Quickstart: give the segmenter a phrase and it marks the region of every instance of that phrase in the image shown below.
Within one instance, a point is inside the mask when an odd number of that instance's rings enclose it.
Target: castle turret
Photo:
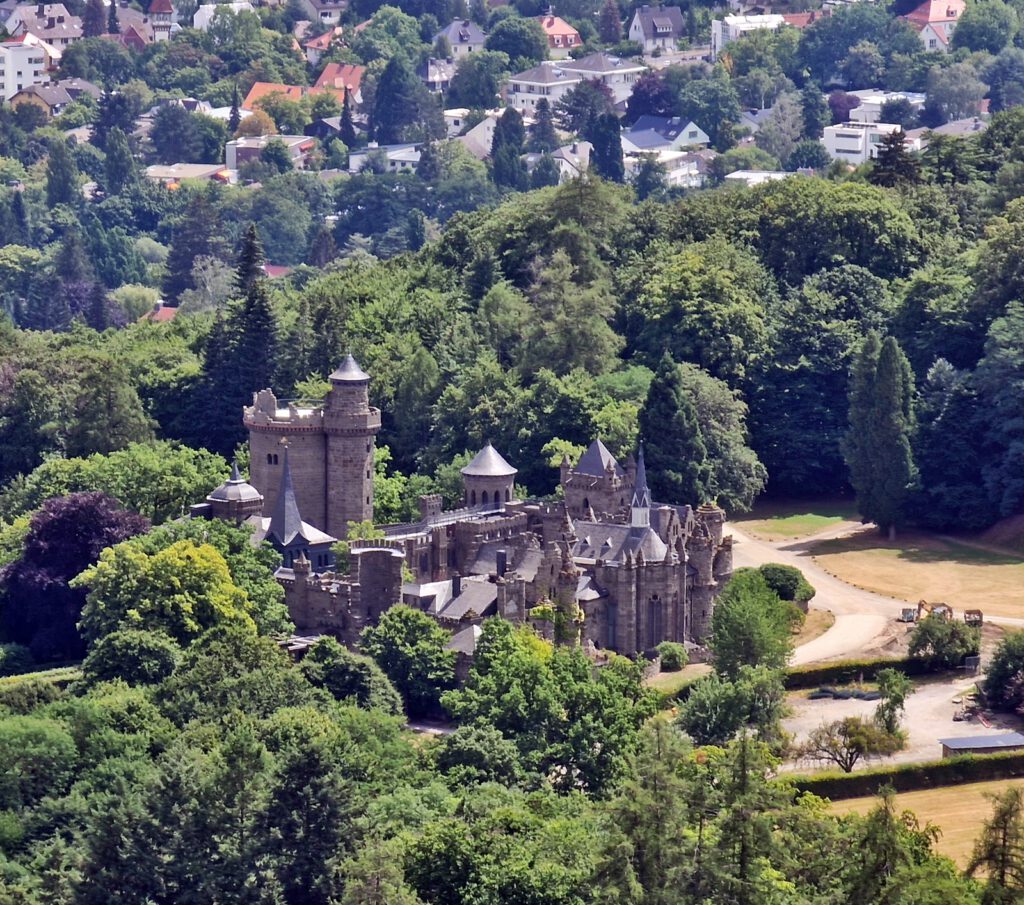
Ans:
[[[651,503],[650,494],[647,483],[645,467],[642,444],[639,450],[636,468],[636,479],[631,504],[631,528],[650,528],[650,513]]]
[[[327,532],[339,538],[346,538],[349,522],[373,521],[373,482],[375,437],[381,426],[380,410],[369,406],[368,390],[370,377],[350,354],[338,369],[330,375],[331,389],[327,396],[323,410],[323,426],[326,437],[326,518]]]
[[[486,505],[501,509],[514,498],[514,479],[517,472],[494,448],[489,441],[467,466],[461,469],[464,484],[465,504],[469,506]]]
[[[242,478],[236,462],[233,462],[231,478],[211,492],[205,499],[210,508],[209,513],[211,517],[240,523],[250,517],[260,515],[264,500],[262,494],[252,485]]]

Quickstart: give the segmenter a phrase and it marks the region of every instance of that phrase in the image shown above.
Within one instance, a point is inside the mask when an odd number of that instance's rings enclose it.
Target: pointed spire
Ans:
[[[240,473],[237,462],[237,458],[234,458],[232,464],[232,469],[231,476],[228,483],[244,483]]]
[[[370,375],[365,372],[351,354],[348,354],[342,364],[330,375],[329,379],[333,382],[360,383],[364,383],[370,381]]]
[[[631,505],[631,527],[650,527],[650,510],[651,502],[649,489],[647,483],[643,447],[641,442],[638,452],[636,477]]]
[[[302,530],[302,523],[295,494],[288,455],[288,448],[285,447],[281,482],[267,534],[275,537],[282,546],[287,546]]]

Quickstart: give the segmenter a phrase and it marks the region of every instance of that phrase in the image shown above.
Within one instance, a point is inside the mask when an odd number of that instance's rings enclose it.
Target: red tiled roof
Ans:
[[[312,87],[261,82],[255,82],[241,105],[242,109],[253,111],[261,99],[273,94],[282,94],[288,99],[296,102],[308,95],[314,95],[322,93],[330,93],[335,95],[341,103],[344,99],[344,88],[327,85]]]
[[[366,67],[352,64],[328,63],[316,82],[314,88],[325,88],[329,87],[350,90],[357,93]]]
[[[273,279],[286,276],[293,270],[290,266],[265,263],[263,266],[263,270],[267,277]]]
[[[310,49],[325,51],[329,48],[333,40],[340,35],[342,29],[338,28],[339,29],[329,30],[318,36],[305,41],[303,46]]]
[[[174,13],[174,9],[171,0],[152,0],[149,9],[149,13]]]
[[[784,14],[783,18],[786,23],[799,29],[804,28],[816,21],[830,16],[830,10],[815,10],[813,11],[789,14]]]
[[[546,35],[550,37],[556,35],[573,35],[579,38],[579,32],[560,17],[548,15],[543,15],[535,18],[540,24]]]
[[[157,323],[169,322],[176,317],[178,310],[176,307],[172,307],[162,303],[158,303],[156,307],[142,316],[139,320]]]
[[[956,21],[963,15],[966,7],[964,0],[924,0],[926,1],[904,17],[906,21],[920,31],[925,25],[933,23]]]

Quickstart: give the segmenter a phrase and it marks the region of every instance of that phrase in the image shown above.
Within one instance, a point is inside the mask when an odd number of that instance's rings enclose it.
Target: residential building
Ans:
[[[431,92],[441,94],[449,88],[456,69],[456,63],[452,58],[444,59],[436,59],[431,57],[418,67],[417,74]]]
[[[958,22],[966,8],[965,0],[927,0],[903,18],[918,33],[925,50],[929,51],[948,52],[950,40]]]
[[[932,128],[920,128],[907,131],[906,135],[909,142],[922,150],[927,146],[930,136],[935,135],[955,137],[965,137],[981,133],[988,128],[987,120],[977,117],[971,117],[954,121]]]
[[[59,115],[66,106],[72,102],[72,97],[67,90],[57,85],[47,84],[35,84],[20,90],[10,97],[9,102],[12,109],[27,103],[43,111],[47,119]]]
[[[34,5],[21,5],[15,8],[8,18],[5,27],[11,36],[17,37],[29,33],[60,50],[81,39],[83,35],[82,22],[80,17],[72,15],[63,4],[50,4],[41,3]]]
[[[86,80],[78,78],[72,78],[58,80],[56,84],[65,89],[74,101],[83,95],[87,95],[97,102],[102,97],[103,91],[100,87]]]
[[[348,6],[347,0],[300,0],[300,4],[308,16],[315,22],[328,25],[338,25],[342,14]]]
[[[201,31],[206,31],[215,12],[219,10],[227,10],[236,14],[243,12],[254,12],[254,8],[248,0],[230,0],[226,2],[199,5],[193,16],[192,26]]]
[[[578,60],[562,62],[544,61],[537,66],[512,76],[506,88],[506,101],[522,113],[533,113],[539,100],[545,97],[552,107],[574,86],[585,80],[598,80],[609,87],[615,104],[623,103],[632,92],[635,82],[648,69],[642,62],[624,59],[601,52],[588,55]]]
[[[178,186],[185,180],[212,181],[226,183],[230,181],[230,175],[227,168],[224,164],[205,164],[177,163],[169,165],[151,165],[146,168],[146,176],[151,181],[166,186]]]
[[[415,172],[420,159],[421,153],[418,144],[408,143],[389,145],[381,145],[371,142],[366,148],[351,152],[349,156],[349,173],[354,174],[359,172],[365,167],[376,160],[388,172],[394,173],[407,172]]]
[[[872,89],[865,89],[847,92],[851,95],[857,97],[860,101],[860,105],[849,111],[849,119],[854,122],[875,123],[880,121],[882,108],[886,102],[898,100],[906,100],[915,111],[919,111],[924,107],[926,95],[922,93],[908,92],[890,92]]]
[[[726,175],[724,179],[726,185],[740,185],[752,188],[769,182],[780,181],[795,175],[793,172],[781,171],[738,170]]]
[[[306,40],[302,45],[306,56],[307,62],[312,66],[316,66],[322,57],[329,49],[334,40],[340,37],[344,30],[339,27],[335,27],[328,30],[316,37]]]
[[[41,42],[33,41],[31,35],[23,35],[0,42],[0,99],[8,101],[20,91],[30,86],[49,82],[48,61],[47,53]],[[54,51],[58,59],[60,52]]]
[[[257,109],[257,103],[263,98],[273,94],[280,94],[290,100],[299,101],[308,95],[313,95],[324,92],[333,93],[342,104],[344,100],[345,89],[328,85],[321,87],[312,87],[277,83],[255,82],[241,104],[241,108],[250,111]]]
[[[324,89],[332,89],[343,92],[352,91],[353,100],[357,103],[361,103],[361,82],[366,70],[364,66],[356,64],[330,62],[326,65],[314,84],[313,93],[317,90]],[[343,94],[339,97],[343,102]]]
[[[652,159],[663,167],[666,186],[673,188],[694,189],[702,187],[706,181],[709,161],[705,156],[708,152],[699,152],[660,150],[661,151],[628,154],[624,155],[624,167],[627,181],[634,181],[645,159]],[[712,159],[715,152],[710,152]]]
[[[456,61],[474,52],[484,50],[487,35],[477,24],[467,19],[458,19],[439,31],[434,37],[435,44],[440,37],[446,38],[451,49],[451,56]]]
[[[466,124],[470,112],[469,108],[451,108],[444,110],[443,115],[446,128],[446,137],[453,138],[459,135]]]
[[[154,41],[160,41],[169,40],[172,29],[176,24],[175,20],[176,16],[171,0],[152,0],[148,10]]]
[[[552,14],[547,14],[536,17],[548,41],[548,54],[553,59],[564,59],[568,57],[572,49],[581,46],[582,42],[578,31],[562,19]]]
[[[693,121],[685,122],[678,117],[661,117],[645,115],[638,118],[631,128],[623,133],[622,138],[623,153],[637,153],[676,150],[687,148],[707,147],[710,143],[710,137]]]
[[[294,167],[298,169],[305,169],[310,153],[316,148],[316,140],[310,136],[300,135],[262,135],[264,136],[241,137],[228,142],[225,147],[225,158],[227,169],[236,170],[242,165],[258,159],[264,147],[272,140],[282,141],[288,150]]]
[[[711,53],[712,59],[717,59],[723,48],[732,42],[752,32],[760,30],[777,30],[786,24],[783,16],[778,14],[765,14],[763,15],[742,15],[726,16],[722,19],[714,19],[711,23]]]
[[[855,166],[862,164],[876,156],[878,146],[885,136],[893,132],[901,131],[899,124],[848,122],[843,124],[826,127],[821,141],[826,150],[834,160],[840,160]]]
[[[674,50],[679,40],[685,36],[685,25],[681,9],[677,6],[650,5],[644,4],[635,10],[628,32],[628,39],[643,47],[645,53],[650,53],[656,50]]]

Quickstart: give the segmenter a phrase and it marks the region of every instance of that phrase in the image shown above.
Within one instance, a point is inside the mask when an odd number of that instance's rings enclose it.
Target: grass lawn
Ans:
[[[768,501],[755,504],[752,512],[730,518],[745,531],[762,540],[771,541],[793,540],[813,534],[856,517],[852,500],[838,499],[811,501]]]
[[[835,616],[831,611],[825,610],[810,609],[800,630],[793,638],[793,648],[803,645],[825,633],[835,623]]]
[[[991,615],[1024,616],[1024,557],[984,550],[953,541],[907,532],[891,543],[873,530],[866,530],[844,538],[824,541],[814,546],[814,558],[821,566],[842,580],[858,587],[914,603],[922,599],[932,602],[945,602],[957,608],[977,608]]]
[[[680,671],[672,672],[664,672],[645,680],[645,684],[649,687],[670,695],[678,692],[682,687],[696,679],[711,673],[712,669],[711,664],[689,664]]]
[[[1017,779],[968,784],[897,794],[897,809],[914,811],[922,823],[931,822],[943,831],[936,848],[964,868],[970,857],[975,839],[979,835],[986,820],[992,815],[992,804],[984,795],[998,793],[1011,786],[1024,784],[1024,779]],[[866,814],[878,800],[872,797],[851,799],[832,803],[831,811],[843,815],[853,813]]]

